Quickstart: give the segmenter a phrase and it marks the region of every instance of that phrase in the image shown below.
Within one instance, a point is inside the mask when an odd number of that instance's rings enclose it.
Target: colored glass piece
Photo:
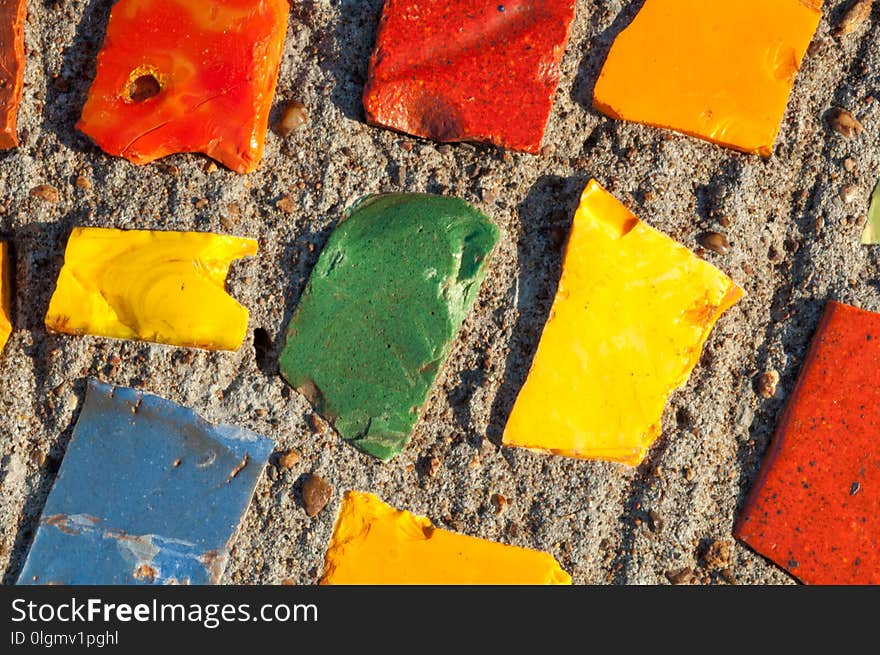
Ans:
[[[800,371],[799,378],[734,532],[736,537],[807,584],[880,584],[880,438],[880,314],[830,301]]]
[[[661,417],[669,394],[686,381],[698,361],[704,343],[719,317],[742,297],[743,291],[720,271],[662,233],[641,222],[594,180],[584,190],[567,245],[558,290],[526,381],[516,401],[503,436],[503,443],[572,457],[611,460],[637,465],[661,432]]]
[[[12,332],[11,311],[12,286],[10,253],[7,243],[0,241],[0,353],[3,350]]]
[[[368,123],[439,141],[472,141],[493,143],[501,147],[535,153],[539,151],[559,80],[559,64],[564,52],[574,14],[575,0],[463,0],[453,3],[442,0],[386,0],[364,94],[364,104]]]
[[[68,241],[64,264],[44,322],[51,331],[77,335],[86,334],[122,339],[131,339],[213,350],[238,350],[247,331],[248,311],[225,292],[225,281],[231,261],[257,253],[257,242],[252,239],[206,233],[123,230],[99,228],[75,228]]]
[[[103,48],[98,56],[97,72],[77,127],[107,152],[142,165],[173,153],[202,152],[241,174],[255,170],[260,163],[286,32],[289,7],[288,0],[216,0],[196,3],[191,0],[120,0],[112,8]]]
[[[616,38],[594,89],[594,107],[611,117],[674,130],[746,152],[770,157],[799,67],[821,18],[821,0],[647,0],[632,23]]]
[[[274,445],[272,441],[252,432],[229,426],[212,426],[192,411],[157,396],[90,380],[86,398],[58,475],[45,505],[38,530],[19,578],[19,584],[217,584],[222,577],[238,527]]]
[[[24,27],[27,15],[26,0],[0,0],[0,150],[12,148],[18,145],[17,126],[18,109],[22,98],[25,61],[24,42]]]
[[[497,543],[436,528],[426,518],[393,508],[371,494],[360,492],[347,492],[344,498],[326,557],[322,584],[403,585],[515,585],[571,584],[571,578],[548,553]]]
[[[355,205],[328,240],[290,324],[280,363],[283,377],[310,399],[317,411],[333,423],[337,432],[362,450],[387,462],[403,449],[458,330],[479,290],[487,259],[497,240],[498,231],[489,219],[462,200],[422,194],[391,194],[368,197]]]
[[[880,181],[878,181],[875,187],[871,197],[867,219],[860,242],[864,245],[875,245],[880,244]]]

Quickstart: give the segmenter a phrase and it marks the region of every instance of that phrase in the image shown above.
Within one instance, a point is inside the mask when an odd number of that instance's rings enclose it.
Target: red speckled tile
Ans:
[[[462,141],[487,142],[515,150],[538,153],[559,79],[559,67],[574,16],[575,0],[386,0],[364,94],[364,104],[368,123],[443,142]]]
[[[807,584],[880,584],[880,315],[833,301],[829,302],[765,461],[735,530],[736,537]]]

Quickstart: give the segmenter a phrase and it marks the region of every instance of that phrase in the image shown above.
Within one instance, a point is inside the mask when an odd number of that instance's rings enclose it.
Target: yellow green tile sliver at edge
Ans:
[[[878,180],[871,197],[867,219],[861,239],[861,245],[876,245],[880,244],[880,180]]]

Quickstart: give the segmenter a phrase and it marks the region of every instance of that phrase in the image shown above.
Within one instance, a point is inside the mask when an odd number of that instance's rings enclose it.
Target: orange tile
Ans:
[[[821,17],[821,0],[647,0],[633,22],[616,38],[595,88],[593,106],[610,117],[671,129],[745,152],[770,157],[797,73]]]

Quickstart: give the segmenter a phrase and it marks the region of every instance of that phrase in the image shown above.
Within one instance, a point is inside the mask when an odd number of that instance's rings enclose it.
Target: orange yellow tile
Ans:
[[[744,292],[721,271],[694,255],[691,251],[639,220],[594,180],[584,190],[567,243],[558,291],[526,381],[516,401],[503,436],[504,444],[572,457],[609,460],[637,465],[661,432],[661,416],[670,393],[685,382],[698,361],[704,343],[719,317],[742,297]]]
[[[463,535],[435,528],[427,518],[393,508],[372,494],[350,491],[344,497],[332,539],[326,557],[322,584],[474,585],[487,584],[518,584],[522,585],[571,584],[571,579],[550,554]]]
[[[4,348],[12,332],[11,315],[11,265],[9,248],[7,243],[0,241],[0,352]]]
[[[610,117],[671,129],[752,154],[771,155],[797,72],[821,18],[821,0],[647,0],[635,19],[616,39],[594,89],[594,106]]]

